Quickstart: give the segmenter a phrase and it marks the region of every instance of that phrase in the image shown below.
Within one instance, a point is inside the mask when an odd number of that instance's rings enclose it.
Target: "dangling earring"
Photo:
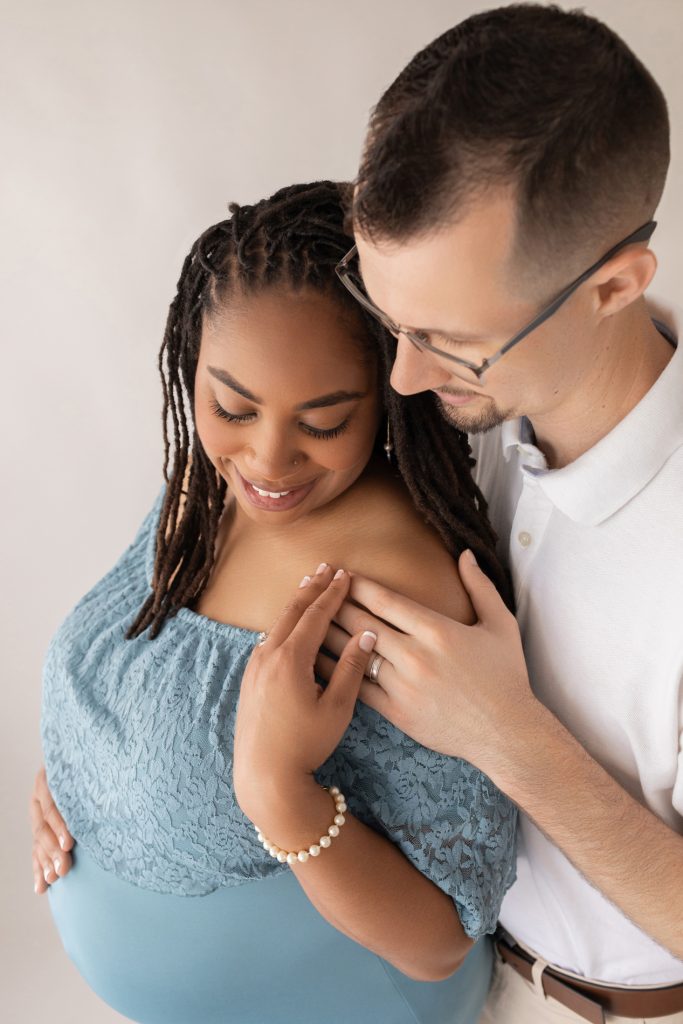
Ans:
[[[390,432],[390,424],[389,417],[387,417],[387,429],[386,442],[383,446],[387,456],[387,459],[391,464],[392,460],[393,444],[392,444]]]

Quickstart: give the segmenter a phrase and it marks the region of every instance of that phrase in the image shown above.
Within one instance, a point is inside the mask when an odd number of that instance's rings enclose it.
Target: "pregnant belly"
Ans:
[[[140,1024],[321,1024],[348,1024],[349,1019],[360,1024],[474,1024],[487,992],[491,965],[488,941],[477,942],[461,969],[443,982],[423,983],[412,980],[329,925],[308,900],[291,872],[218,890],[204,897],[186,897],[161,894],[132,885],[103,870],[79,844],[75,845],[72,871],[49,888],[49,900],[54,920],[67,953],[91,988],[114,1009]]]

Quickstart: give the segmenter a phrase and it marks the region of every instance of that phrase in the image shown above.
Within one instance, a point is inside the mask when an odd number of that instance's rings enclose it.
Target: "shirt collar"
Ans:
[[[670,361],[648,392],[623,420],[591,448],[570,464],[557,470],[549,470],[545,456],[536,446],[532,426],[526,417],[503,422],[501,440],[504,457],[508,462],[517,449],[522,473],[534,476],[550,501],[572,520],[589,525],[598,525],[621,508],[647,485],[674,451],[683,444],[683,345],[679,345]],[[674,342],[683,320],[682,313],[648,296],[648,304],[656,326]]]

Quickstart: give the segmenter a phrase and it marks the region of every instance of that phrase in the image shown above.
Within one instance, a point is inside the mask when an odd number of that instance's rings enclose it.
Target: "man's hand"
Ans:
[[[478,622],[471,627],[454,621],[354,573],[348,597],[337,613],[324,645],[337,655],[351,635],[368,628],[377,634],[375,652],[383,657],[376,684],[364,680],[358,697],[422,745],[448,755],[462,757],[486,771],[486,765],[507,732],[539,705],[531,692],[518,624],[487,576],[479,569],[473,556],[464,551],[459,560],[459,573],[477,614]],[[335,662],[321,655],[316,665],[320,674],[327,678]]]

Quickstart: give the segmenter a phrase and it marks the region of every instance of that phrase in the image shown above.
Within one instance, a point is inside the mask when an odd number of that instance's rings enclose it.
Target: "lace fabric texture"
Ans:
[[[241,677],[257,638],[256,632],[214,621],[185,607],[166,622],[158,637],[125,640],[125,632],[150,590],[156,531],[165,484],[133,541],[114,566],[75,606],[52,637],[44,659],[41,732],[48,784],[72,834],[103,868],[138,886],[160,892],[192,896],[291,870],[268,855],[234,798],[231,766],[235,720]],[[454,900],[466,933],[474,939],[494,930],[502,897],[515,879],[516,808],[487,777],[465,761],[440,755],[419,745],[370,708],[357,701],[354,716],[336,751],[315,773],[320,784],[341,786],[352,814],[396,843],[409,860]]]

